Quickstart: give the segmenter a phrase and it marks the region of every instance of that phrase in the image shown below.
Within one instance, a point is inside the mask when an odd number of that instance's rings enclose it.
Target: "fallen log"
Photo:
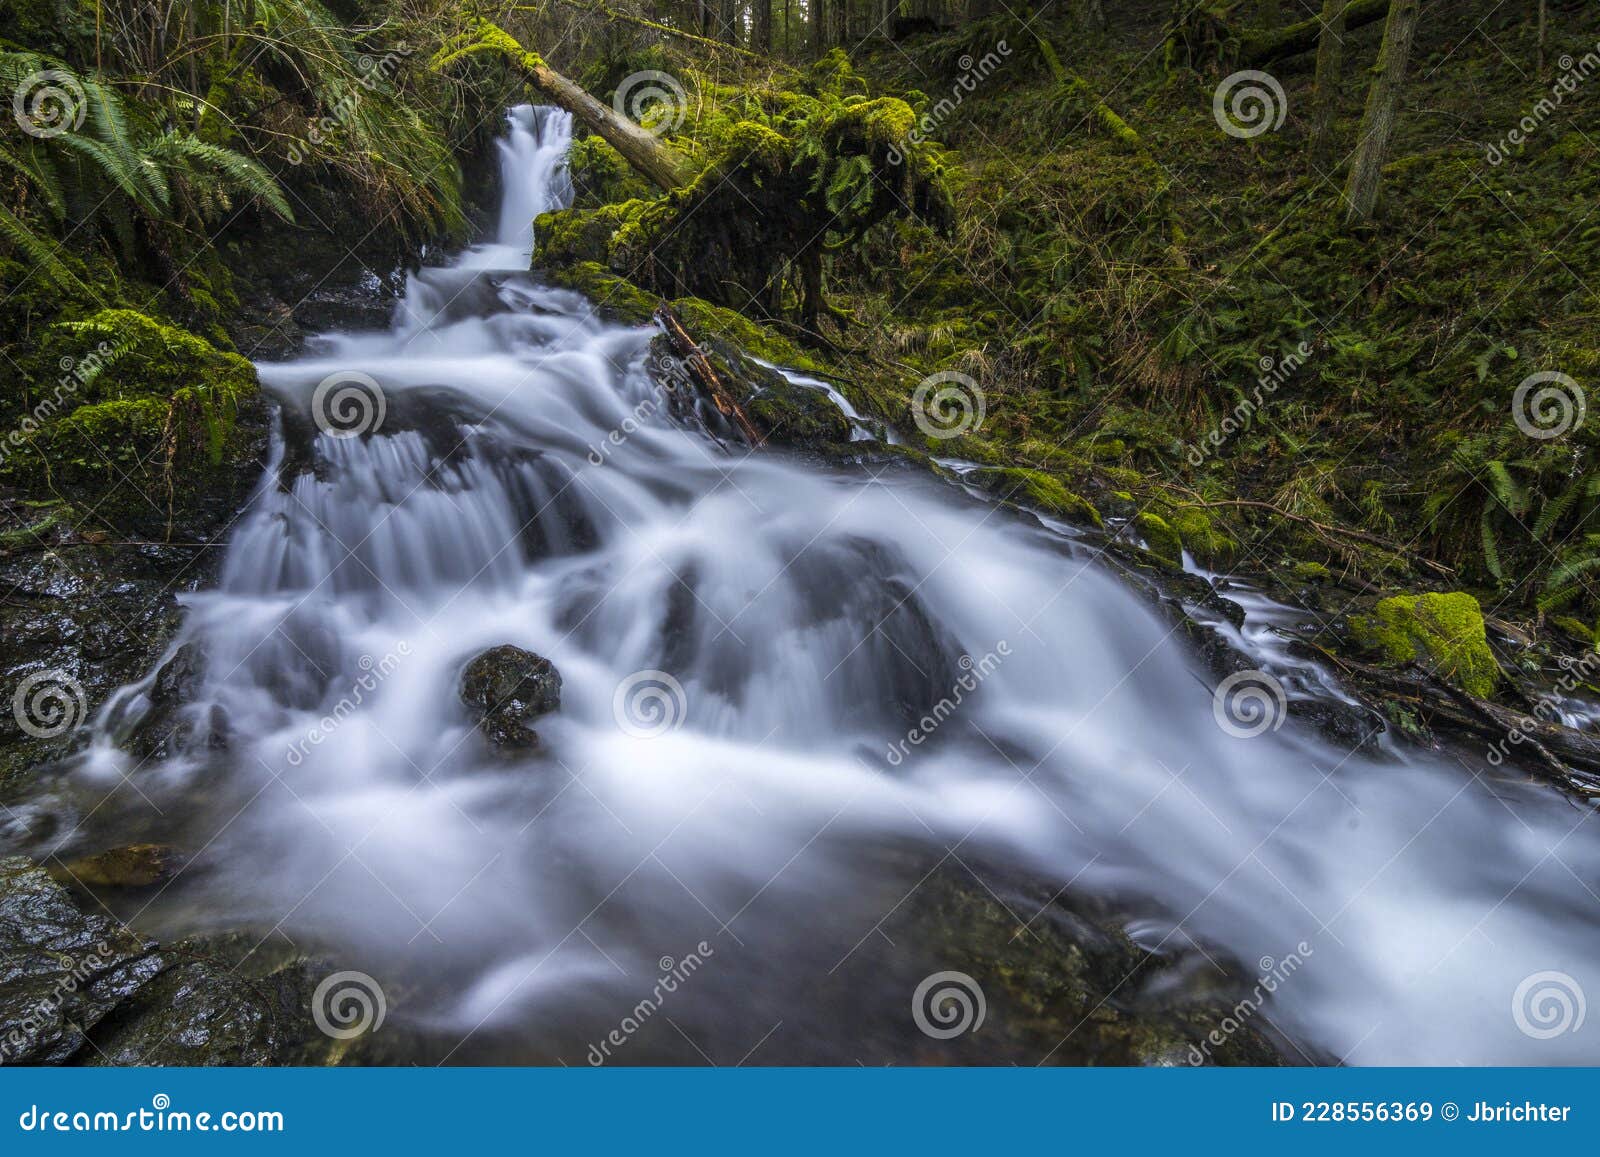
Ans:
[[[1319,16],[1274,30],[1242,33],[1240,40],[1239,63],[1255,65],[1266,64],[1315,49],[1324,25]],[[1344,33],[1386,18],[1391,0],[1351,0],[1345,10]]]
[[[689,334],[675,311],[663,302],[655,311],[654,318],[662,327],[673,351],[682,362],[686,371],[694,383],[724,417],[734,424],[750,445],[759,447],[764,441],[763,436],[724,384],[704,352]]]
[[[548,66],[538,54],[526,50],[517,40],[494,23],[480,19],[472,32],[453,37],[436,53],[429,66],[435,71],[442,71],[471,55],[490,54],[506,56],[525,73],[532,85],[554,103],[572,114],[576,119],[609,144],[641,174],[667,192],[686,186],[693,175],[688,160],[658,137],[595,98],[575,82]]]

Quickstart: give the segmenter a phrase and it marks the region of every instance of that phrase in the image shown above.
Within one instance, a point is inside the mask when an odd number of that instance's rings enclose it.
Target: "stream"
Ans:
[[[873,1062],[889,1053],[929,1056],[909,1009],[918,980],[951,966],[930,941],[887,936],[884,922],[936,867],[1008,902],[1015,879],[1102,902],[1140,946],[1176,961],[1163,983],[1198,988],[1296,963],[1257,1019],[1287,1059],[1382,1065],[1593,1062],[1585,1033],[1539,1036],[1513,1001],[1540,972],[1600,980],[1600,850],[1588,808],[1465,753],[1393,745],[1353,755],[1294,718],[1252,736],[1218,726],[1209,676],[1168,620],[1075,538],[912,467],[830,465],[782,451],[725,447],[671,419],[646,371],[653,329],[607,323],[592,303],[527,271],[534,214],[566,203],[570,118],[557,110],[516,108],[502,139],[503,207],[497,238],[413,275],[388,332],[325,334],[295,361],[260,365],[261,380],[287,411],[329,418],[310,449],[315,465],[280,488],[287,434],[232,539],[217,587],[187,596],[183,635],[207,656],[189,713],[227,741],[142,766],[115,743],[146,705],[149,683],[128,688],[100,717],[95,745],[42,802],[77,821],[125,774],[131,784],[94,821],[197,852],[179,879],[118,913],[157,938],[239,926],[382,979],[401,1061],[581,1064],[663,976],[696,965],[624,1054],[627,1063]],[[511,757],[489,750],[456,694],[464,663],[504,642],[545,655],[563,677],[561,711],[538,721],[539,751]],[[907,739],[929,708],[967,684],[956,707],[920,740]],[[1285,683],[1314,690],[1333,680],[1284,667]],[[1263,642],[1259,664],[1294,663]]]

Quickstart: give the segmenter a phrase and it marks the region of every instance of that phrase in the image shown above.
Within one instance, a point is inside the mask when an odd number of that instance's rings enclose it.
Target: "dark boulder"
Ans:
[[[480,653],[467,664],[462,673],[459,693],[462,701],[472,713],[479,728],[493,746],[503,749],[527,749],[537,746],[538,736],[528,725],[534,720],[560,708],[561,677],[553,665],[541,656],[513,645],[500,645]]]

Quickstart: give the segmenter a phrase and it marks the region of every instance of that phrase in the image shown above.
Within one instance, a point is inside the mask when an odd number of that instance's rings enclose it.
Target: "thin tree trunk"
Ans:
[[[752,0],[751,49],[762,54],[770,54],[772,45],[771,29],[773,0]]]
[[[1389,13],[1379,58],[1368,94],[1361,132],[1345,191],[1346,223],[1357,223],[1368,219],[1376,206],[1381,189],[1382,171],[1388,157],[1410,53],[1419,17],[1420,0],[1394,0]]]
[[[1538,7],[1537,34],[1537,72],[1542,79],[1545,75],[1546,62],[1547,0],[1539,0]]]
[[[1314,162],[1323,163],[1327,158],[1342,76],[1343,40],[1346,33],[1345,12],[1348,0],[1324,0],[1322,15],[1323,30],[1319,38],[1316,64],[1310,152]]]

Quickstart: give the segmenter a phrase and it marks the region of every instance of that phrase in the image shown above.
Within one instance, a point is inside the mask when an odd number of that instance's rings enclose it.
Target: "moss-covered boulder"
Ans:
[[[1101,527],[1102,520],[1098,510],[1086,499],[1070,490],[1058,479],[1042,471],[1019,467],[994,467],[973,471],[964,478],[1005,501],[1039,510],[1047,514],[1073,521]]]
[[[1197,561],[1206,566],[1224,565],[1232,561],[1238,553],[1238,544],[1230,537],[1218,529],[1213,519],[1202,510],[1192,507],[1179,507],[1167,515],[1167,521],[1180,538],[1182,545]]]
[[[1350,623],[1355,641],[1392,663],[1420,662],[1439,677],[1480,699],[1492,696],[1502,673],[1488,645],[1482,611],[1475,597],[1464,592],[1393,596],[1379,601],[1369,615],[1352,616]]]
[[[1155,514],[1144,511],[1134,518],[1135,527],[1144,540],[1149,551],[1159,560],[1175,568],[1180,566],[1183,547],[1181,537],[1166,520]]]

